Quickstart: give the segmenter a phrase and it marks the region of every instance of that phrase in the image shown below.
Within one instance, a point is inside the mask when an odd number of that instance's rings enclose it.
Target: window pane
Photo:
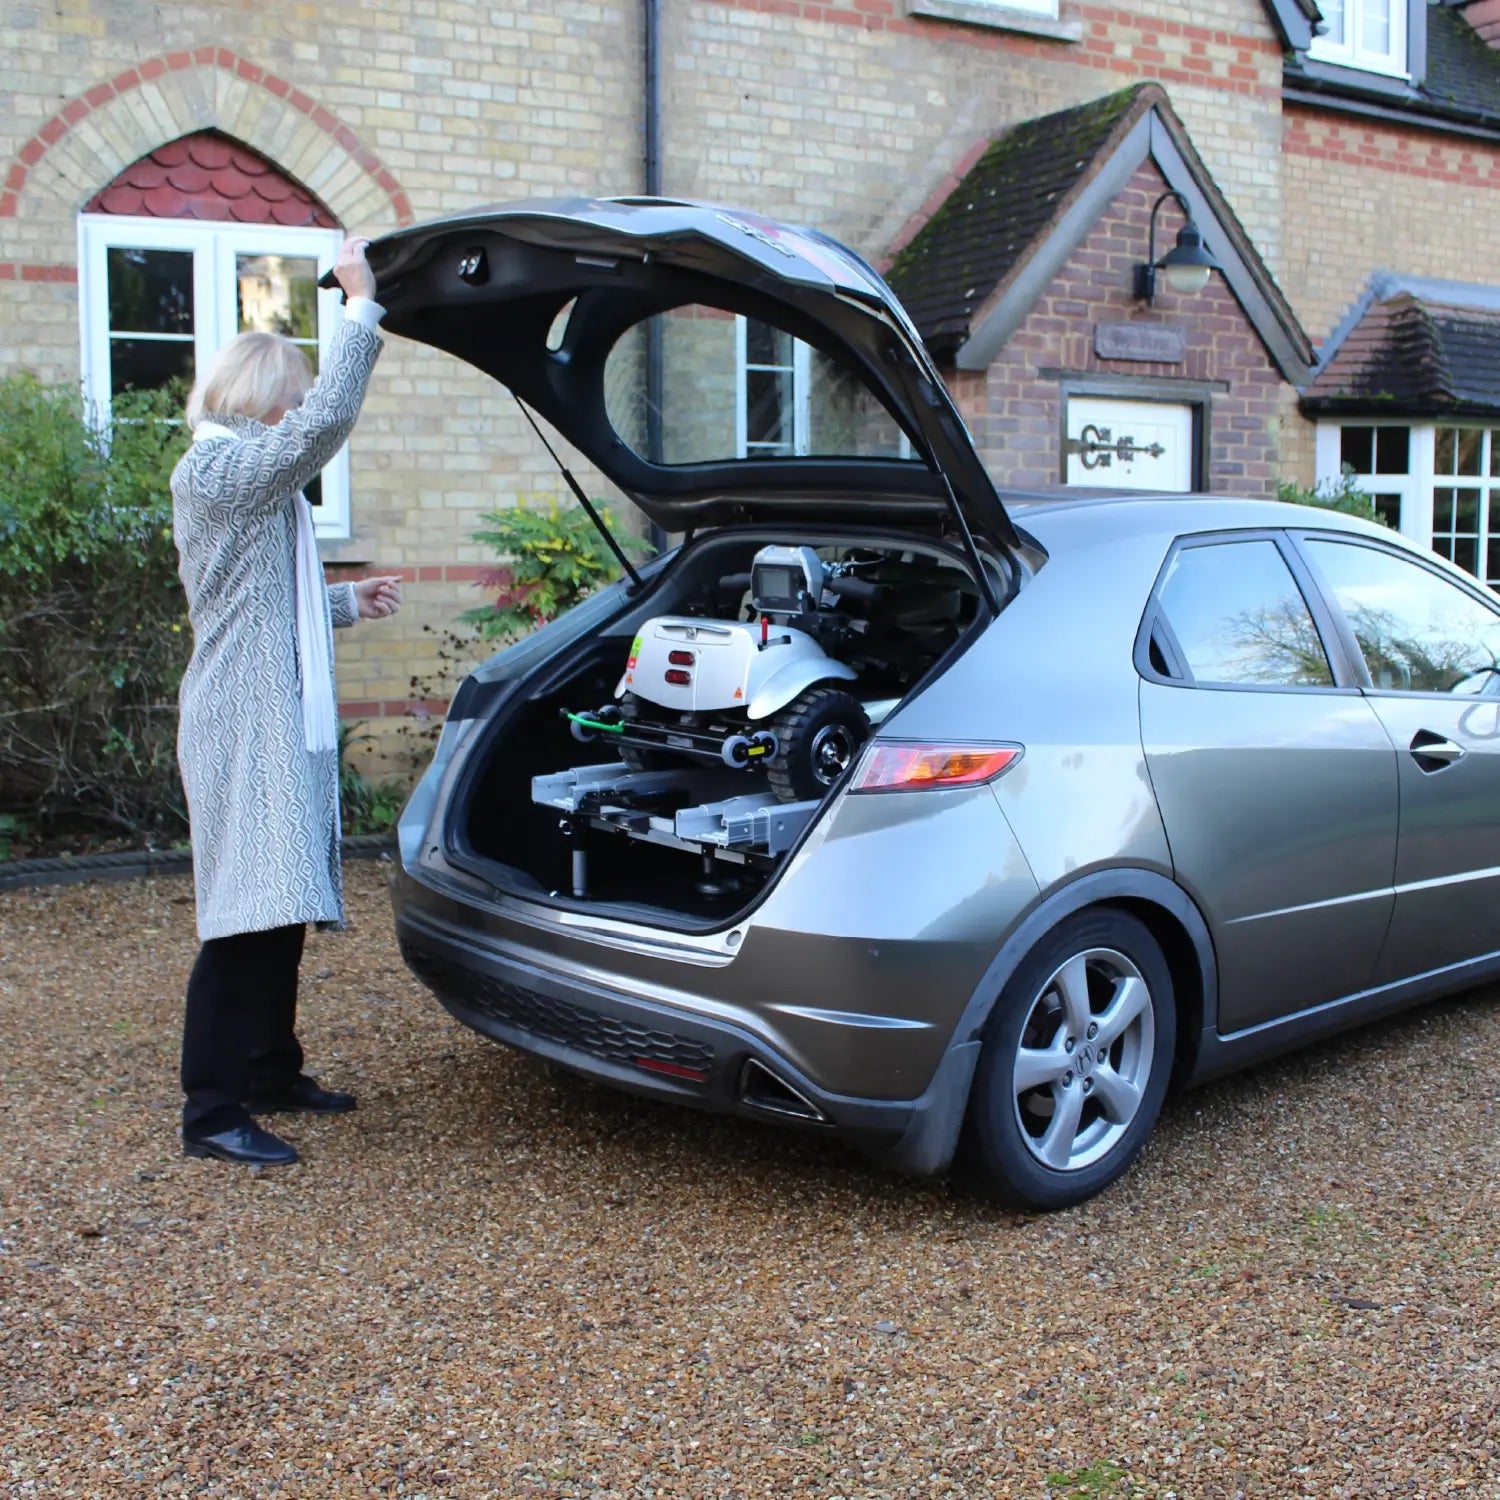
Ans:
[[[1448,692],[1500,661],[1500,614],[1456,585],[1416,563],[1373,548],[1354,544],[1314,541],[1308,545],[1354,632],[1376,687],[1400,690]]]
[[[189,251],[170,251],[117,247],[106,250],[110,331],[114,332],[191,334],[193,330],[193,253]]]
[[[1485,577],[1486,581],[1492,584],[1500,583],[1500,537],[1492,534],[1487,545],[1487,569]],[[1492,507],[1500,503],[1500,496],[1492,496],[1491,503]]]
[[[1385,475],[1406,475],[1409,470],[1409,445],[1410,429],[1406,427],[1381,427],[1376,430],[1375,466],[1372,472]]]
[[[1345,0],[1323,0],[1319,7],[1327,26],[1322,38],[1325,43],[1332,46],[1343,46],[1346,39],[1345,12]]]
[[[1374,429],[1370,427],[1344,427],[1341,431],[1341,465],[1349,466],[1358,474],[1374,473]]]
[[[790,335],[766,323],[753,319],[746,319],[746,365],[790,366],[792,362],[792,340]]]
[[[1399,530],[1401,521],[1401,494],[1375,494],[1372,498],[1377,518],[1393,529]]]
[[[1481,456],[1484,431],[1477,429],[1459,429],[1457,436],[1457,463],[1455,472],[1461,475],[1479,475],[1481,471]]]
[[[1489,433],[1490,451],[1489,472],[1491,476],[1500,476],[1500,429],[1491,429]]]
[[[1439,474],[1455,474],[1456,444],[1457,434],[1455,428],[1439,427],[1435,431],[1435,472]]]
[[[1391,6],[1399,0],[1363,0],[1361,47],[1367,52],[1383,56],[1391,52]]]
[[[1197,683],[1211,684],[1332,685],[1331,669],[1306,603],[1277,547],[1267,540],[1187,548],[1179,553],[1161,595],[1161,604]]]
[[[274,333],[300,340],[317,338],[317,263],[316,258],[242,254],[236,257],[238,324],[239,331],[254,330]]]
[[[757,370],[746,371],[746,437],[748,445],[777,445],[789,452],[793,439],[793,382],[790,372]]]
[[[160,388],[176,378],[191,382],[194,372],[194,345],[191,339],[165,339],[145,340],[115,338],[110,340],[111,396],[128,389],[145,390]]]

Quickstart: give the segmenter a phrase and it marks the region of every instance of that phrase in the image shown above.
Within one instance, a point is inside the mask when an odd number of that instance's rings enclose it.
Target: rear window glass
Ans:
[[[643,458],[668,465],[719,463],[730,460],[825,457],[915,459],[898,423],[857,377],[784,330],[710,306],[693,304],[673,309],[632,327],[613,347],[605,366],[606,413],[615,431]],[[661,406],[654,415],[647,408],[647,362],[653,336],[660,339]]]
[[[1331,686],[1334,680],[1329,661],[1305,599],[1276,545],[1267,539],[1185,547],[1177,553],[1159,596],[1159,605],[1195,684],[1244,686]]]

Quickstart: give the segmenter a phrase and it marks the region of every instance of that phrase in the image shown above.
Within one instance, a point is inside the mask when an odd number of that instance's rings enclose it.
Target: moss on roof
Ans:
[[[1100,99],[1015,125],[995,140],[931,218],[895,258],[887,276],[936,356],[949,355],[967,338],[972,312],[984,302],[1056,216],[1064,200],[1085,176],[1094,160],[1149,90],[1154,98],[1160,91],[1152,84],[1137,84]]]

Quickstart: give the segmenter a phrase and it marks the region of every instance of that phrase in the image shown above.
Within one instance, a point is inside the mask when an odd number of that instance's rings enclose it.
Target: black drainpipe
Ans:
[[[661,125],[662,117],[660,48],[661,38],[661,0],[644,0],[644,192],[647,197],[660,197],[662,193]],[[663,333],[659,317],[652,317],[647,324],[646,375],[646,456],[651,463],[660,464],[663,456],[662,401],[664,388]],[[667,538],[663,529],[653,522],[650,527],[650,541],[657,552],[664,550]]]

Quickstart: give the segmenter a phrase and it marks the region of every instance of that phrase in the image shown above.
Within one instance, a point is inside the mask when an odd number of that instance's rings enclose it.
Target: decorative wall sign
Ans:
[[[1180,325],[1128,323],[1096,323],[1094,331],[1094,351],[1099,358],[1158,363],[1178,363],[1184,360],[1186,351],[1186,330]]]

